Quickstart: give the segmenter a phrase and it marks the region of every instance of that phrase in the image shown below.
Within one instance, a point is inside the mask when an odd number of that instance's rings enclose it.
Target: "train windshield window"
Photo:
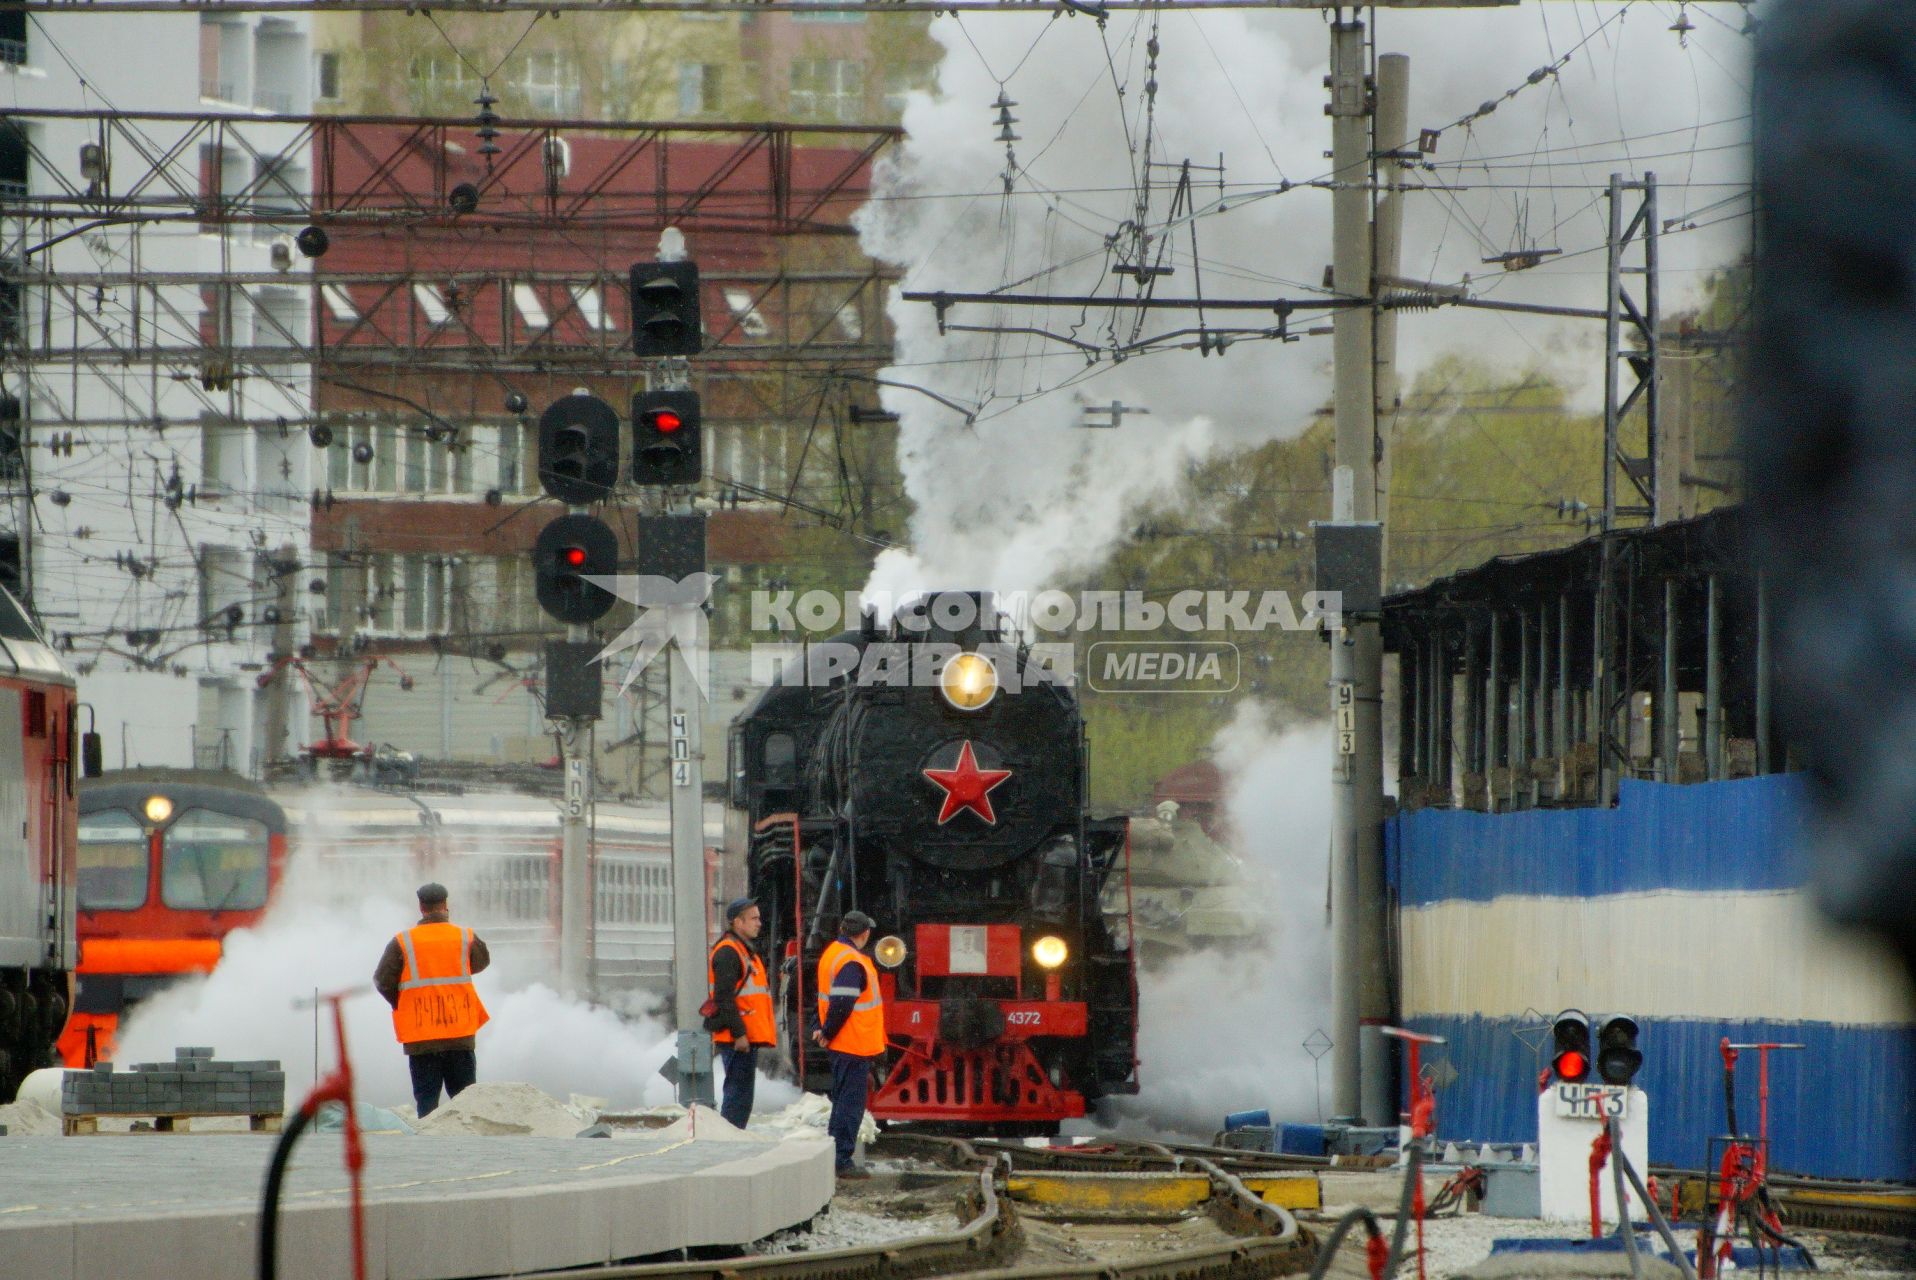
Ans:
[[[32,642],[45,642],[24,611],[10,594],[0,590],[0,638]]]
[[[767,735],[763,747],[764,785],[776,787],[791,787],[797,784],[795,739],[791,733],[778,732]]]
[[[162,855],[161,895],[166,906],[177,909],[220,911],[225,910],[254,910],[265,906],[268,894],[268,830],[262,822],[203,809],[193,809],[180,816],[165,833]]]
[[[82,815],[78,822],[78,907],[83,910],[130,910],[142,906],[146,902],[148,887],[148,845],[146,831],[130,812],[111,810]]]

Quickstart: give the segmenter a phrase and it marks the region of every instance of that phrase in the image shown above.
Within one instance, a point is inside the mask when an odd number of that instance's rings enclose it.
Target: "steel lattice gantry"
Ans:
[[[475,120],[403,116],[272,116],[237,114],[49,110],[9,112],[8,121],[24,132],[36,175],[52,179],[52,190],[0,202],[0,215],[43,222],[51,239],[72,228],[55,224],[187,223],[210,227],[255,223],[534,228],[555,225],[634,231],[664,227],[768,235],[852,235],[849,214],[864,198],[871,162],[903,133],[890,125],[637,123],[608,121],[498,121],[498,155],[481,156]],[[37,155],[33,126],[54,121],[80,122],[101,149],[101,177],[83,185],[70,176],[70,157]],[[207,159],[221,155],[246,159],[230,183]]]
[[[623,265],[548,271],[420,266],[401,271],[252,273],[87,273],[27,271],[13,278],[28,300],[11,359],[49,373],[62,366],[168,365],[183,376],[217,380],[249,367],[410,371],[414,373],[525,372],[631,373],[633,367]],[[864,269],[716,272],[708,275],[708,360],[730,363],[865,364],[886,359],[889,349],[883,315],[884,289],[894,275],[869,263]],[[290,312],[268,300],[277,295],[296,301]],[[244,333],[240,342],[218,336]],[[243,314],[251,324],[230,323]]]

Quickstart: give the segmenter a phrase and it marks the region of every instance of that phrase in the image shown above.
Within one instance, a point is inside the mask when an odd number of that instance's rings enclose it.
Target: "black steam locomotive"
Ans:
[[[733,724],[729,744],[735,851],[742,851],[746,889],[763,907],[787,1069],[809,1088],[824,1088],[830,1067],[801,1033],[816,1015],[816,962],[844,912],[859,908],[879,923],[873,953],[887,1002],[888,1071],[870,1106],[880,1121],[999,1133],[1049,1133],[1102,1096],[1136,1092],[1136,992],[1128,918],[1108,918],[1099,906],[1106,879],[1123,862],[1126,820],[1089,818],[1085,811],[1087,764],[1081,715],[1070,684],[1005,630],[989,593],[949,592],[902,607],[885,629],[868,613],[859,629],[811,646]]]

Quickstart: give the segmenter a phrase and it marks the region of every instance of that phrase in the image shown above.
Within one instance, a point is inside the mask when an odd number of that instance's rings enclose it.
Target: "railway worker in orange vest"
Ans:
[[[705,1029],[712,1032],[714,1044],[724,1055],[725,1075],[720,1115],[735,1127],[745,1128],[753,1109],[757,1048],[776,1044],[775,1018],[766,965],[753,945],[762,928],[762,911],[750,897],[740,897],[726,906],[727,928],[708,955],[708,980],[712,1012],[705,1020]]]
[[[813,1032],[813,1041],[829,1050],[832,1070],[831,1109],[828,1131],[835,1141],[837,1176],[863,1180],[871,1175],[854,1164],[857,1137],[865,1114],[872,1070],[886,1049],[885,1017],[875,964],[863,949],[869,941],[876,922],[860,911],[852,910],[841,919],[838,938],[821,955],[817,977],[819,1028]]]
[[[473,985],[472,976],[489,966],[489,948],[472,930],[449,923],[448,892],[442,884],[429,883],[416,890],[421,916],[417,925],[396,935],[388,944],[374,974],[374,986],[393,1008],[393,1026],[407,1056],[418,1116],[423,1119],[438,1106],[442,1085],[448,1098],[455,1097],[476,1079],[476,1033],[490,1019]]]

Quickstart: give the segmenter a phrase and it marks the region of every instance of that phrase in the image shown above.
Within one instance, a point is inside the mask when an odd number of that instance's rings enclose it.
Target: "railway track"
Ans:
[[[525,1278],[531,1280],[901,1280],[906,1277],[962,1275],[969,1280],[1034,1280],[1041,1276],[1106,1280],[1247,1280],[1308,1272],[1316,1255],[1315,1240],[1288,1211],[1260,1196],[1235,1175],[1204,1158],[1170,1151],[1105,1152],[1131,1161],[1131,1167],[1058,1168],[1051,1151],[1001,1143],[887,1134],[873,1154],[934,1167],[899,1179],[917,1194],[928,1219],[949,1211],[951,1228],[865,1246],[764,1256],[607,1266]]]
[[[523,1278],[527,1280],[898,1280],[927,1276],[961,1276],[968,1280],[1037,1280],[1042,1277],[1090,1280],[1236,1280],[1302,1274],[1311,1269],[1321,1246],[1291,1213],[1322,1209],[1317,1174],[1334,1167],[1330,1159],[1131,1139],[1064,1149],[1007,1141],[886,1134],[872,1153],[880,1160],[907,1162],[914,1171],[875,1179],[889,1217],[923,1215],[928,1231],[870,1245],[757,1256],[615,1265]],[[1916,1238],[1916,1188],[1777,1177],[1771,1184],[1792,1226],[1881,1237]],[[1686,1217],[1694,1224],[1704,1185],[1700,1173],[1664,1170],[1658,1180],[1679,1186]],[[1337,1161],[1337,1168],[1382,1168],[1388,1160]],[[1354,1261],[1338,1272],[1361,1273]]]
[[[1770,1190],[1781,1208],[1787,1226],[1916,1240],[1916,1187],[1806,1178],[1786,1175],[1770,1175]],[[1659,1170],[1657,1176],[1663,1186],[1677,1185],[1683,1219],[1693,1223],[1704,1200],[1704,1177],[1697,1171]]]

